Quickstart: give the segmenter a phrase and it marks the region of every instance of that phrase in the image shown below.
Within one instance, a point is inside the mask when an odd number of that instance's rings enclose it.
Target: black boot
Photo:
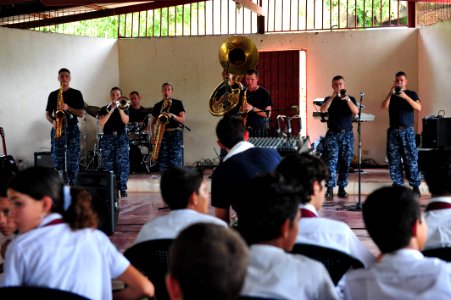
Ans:
[[[327,187],[326,194],[325,193],[325,198],[328,200],[332,200],[333,198],[333,188],[331,187]]]
[[[348,194],[345,190],[344,187],[339,187],[338,196],[338,197],[343,198],[348,198]]]
[[[418,198],[422,197],[421,196],[421,193],[418,186],[414,186],[413,189],[413,191],[416,195],[417,193]]]

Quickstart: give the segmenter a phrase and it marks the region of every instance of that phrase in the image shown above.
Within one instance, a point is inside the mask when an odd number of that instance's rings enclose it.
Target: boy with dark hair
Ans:
[[[161,216],[145,224],[140,231],[135,241],[135,244],[149,240],[160,239],[172,239],[176,237],[181,230],[194,223],[201,222],[212,223],[226,227],[226,223],[212,216],[208,215],[208,189],[203,175],[198,169],[182,167],[173,167],[165,171],[161,176],[160,187],[161,193],[163,200],[169,207],[171,211],[166,215]]]
[[[300,215],[298,208],[299,204],[299,190],[287,184],[281,175],[268,174],[252,179],[248,184],[242,195],[245,200],[240,212],[239,227],[240,232],[250,245],[250,257],[244,286],[241,294],[245,296],[284,299],[337,299],[333,284],[328,273],[322,264],[304,256],[285,253],[292,249],[296,239]]]
[[[328,174],[327,167],[323,161],[319,158],[306,153],[296,153],[285,156],[275,171],[283,175],[289,183],[303,188],[300,199],[301,203],[299,207],[301,213],[301,217],[299,225],[299,231],[296,242],[299,243],[317,245],[342,251],[357,258],[367,267],[373,265],[375,258],[358,238],[346,223],[326,218],[322,218],[318,216],[318,211],[321,209],[324,202],[326,189],[326,181]]]
[[[363,216],[367,231],[382,253],[379,262],[369,269],[360,269],[348,272],[345,277],[344,294],[344,299],[447,299],[451,299],[451,265],[438,259],[425,257],[420,253],[426,242],[427,226],[422,216],[420,205],[414,192],[404,187],[393,186],[379,189],[369,195],[363,205]]]
[[[427,242],[425,247],[426,249],[430,248],[449,247],[451,246],[451,150],[436,150],[429,155],[426,167],[424,171],[425,179],[432,197],[425,210],[425,219],[428,226],[428,233]]]
[[[280,155],[273,149],[254,147],[251,143],[247,142],[248,134],[240,117],[227,115],[222,118],[217,124],[216,131],[219,146],[227,151],[222,163],[213,171],[211,181],[211,190],[212,204],[215,208],[215,215],[226,222],[230,222],[230,206],[236,211],[239,217],[239,211],[242,204],[238,199],[246,183],[251,179],[259,175],[274,171],[281,159]]]
[[[169,269],[166,279],[167,288],[171,299],[195,300],[202,299],[229,300],[237,299],[243,284],[248,260],[248,250],[245,243],[236,232],[214,224],[197,223],[183,230],[173,243],[170,250]]]

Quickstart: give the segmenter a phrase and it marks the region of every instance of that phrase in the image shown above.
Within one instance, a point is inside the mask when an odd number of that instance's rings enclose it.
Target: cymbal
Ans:
[[[85,109],[88,114],[95,118],[98,114],[100,110],[100,108],[95,106],[85,106]]]

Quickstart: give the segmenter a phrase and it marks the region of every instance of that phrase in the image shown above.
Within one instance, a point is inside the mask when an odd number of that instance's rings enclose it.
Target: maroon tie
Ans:
[[[313,212],[307,209],[302,208],[300,209],[301,211],[301,218],[310,218],[317,217]]]
[[[60,219],[55,219],[48,223],[41,227],[43,227],[50,226],[64,223],[63,219],[59,218]]]
[[[431,211],[436,210],[447,209],[451,208],[451,204],[450,203],[442,202],[433,202],[431,203],[430,203],[426,206],[425,211]]]

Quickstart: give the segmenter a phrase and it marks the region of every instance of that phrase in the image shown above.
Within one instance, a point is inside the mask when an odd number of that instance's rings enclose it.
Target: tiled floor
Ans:
[[[168,210],[162,201],[158,190],[159,174],[154,174],[135,174],[130,177],[129,183],[129,192],[127,198],[120,199],[120,214],[116,232],[110,237],[112,241],[122,252],[131,246],[142,225],[152,219],[168,212]],[[369,237],[364,226],[360,211],[351,211],[346,208],[350,205],[353,206],[359,201],[358,190],[358,173],[351,173],[350,180],[347,190],[351,197],[344,200],[336,197],[331,201],[327,201],[320,213],[322,216],[346,222],[374,254],[378,254],[378,250]],[[363,202],[367,194],[377,188],[391,183],[387,169],[369,169],[360,174],[361,192],[360,201]],[[427,188],[423,182],[421,188],[422,195],[421,203],[424,207],[430,197],[427,192]],[[213,214],[213,208],[210,207],[210,214]],[[141,190],[141,192],[137,192],[133,190]],[[130,187],[135,187],[132,191]]]

